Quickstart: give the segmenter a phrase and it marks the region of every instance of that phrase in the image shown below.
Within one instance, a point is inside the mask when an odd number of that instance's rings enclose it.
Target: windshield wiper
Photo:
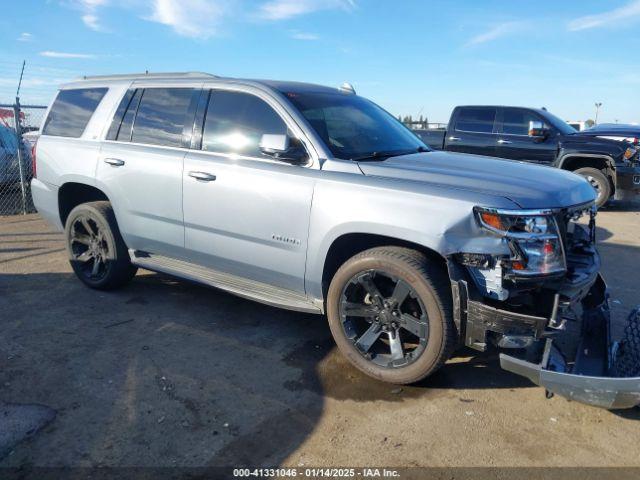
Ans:
[[[430,151],[429,149],[423,146],[421,146],[411,150],[397,151],[378,151],[367,154],[361,156],[349,158],[354,161],[381,160],[397,156],[405,155]]]

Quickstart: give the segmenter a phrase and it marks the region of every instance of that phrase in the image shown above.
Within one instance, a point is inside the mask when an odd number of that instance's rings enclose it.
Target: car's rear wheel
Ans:
[[[79,279],[89,287],[102,290],[108,290],[117,288],[125,284],[135,275],[137,268],[131,264],[127,248],[120,234],[112,207],[108,201],[98,201],[79,205],[71,211],[66,221],[65,230],[68,254],[72,268]]]
[[[596,206],[599,208],[606,204],[611,195],[611,184],[609,179],[601,170],[590,167],[576,169],[574,173],[581,175],[590,183],[596,192],[597,196],[596,201]]]
[[[413,383],[424,378],[437,370],[450,356],[456,343],[455,326],[452,317],[451,291],[448,276],[440,266],[433,263],[424,255],[414,250],[396,247],[380,247],[365,251],[353,257],[340,267],[332,280],[327,297],[327,314],[331,330],[338,347],[351,363],[366,374],[386,382],[401,384]]]

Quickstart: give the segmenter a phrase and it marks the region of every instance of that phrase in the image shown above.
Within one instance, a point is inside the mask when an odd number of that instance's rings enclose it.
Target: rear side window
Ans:
[[[137,90],[128,90],[125,94],[118,107],[114,115],[113,119],[106,137],[107,140],[116,140],[119,133],[123,118],[128,109],[133,97]]]
[[[455,127],[456,130],[461,131],[484,133],[492,133],[496,116],[496,108],[479,108],[473,107],[471,108],[462,108],[459,112]]]
[[[540,117],[531,112],[520,109],[511,109],[509,108],[504,110],[503,117],[503,134],[524,135],[528,135],[529,129],[529,123],[532,121],[541,121]]]
[[[262,157],[258,144],[263,134],[287,134],[287,126],[278,114],[265,102],[256,96],[240,92],[220,91],[212,91],[206,116],[203,134],[202,149],[223,153],[236,153],[247,156]]]
[[[85,89],[60,90],[52,106],[43,128],[43,134],[47,135],[78,138],[82,135],[91,117],[102,99],[107,92],[107,88],[91,88]]]
[[[186,118],[192,98],[193,88],[150,88],[143,91],[133,125],[131,137],[131,142],[165,146],[180,147],[182,143],[182,136]],[[120,131],[121,135],[128,121],[130,107],[125,116]],[[118,140],[129,140],[118,135]]]

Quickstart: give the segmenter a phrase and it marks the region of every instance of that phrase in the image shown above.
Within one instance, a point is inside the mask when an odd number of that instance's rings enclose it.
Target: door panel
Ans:
[[[184,232],[182,212],[182,173],[185,150],[114,142],[103,142],[97,169],[97,180],[108,193],[114,209],[120,230],[129,248],[162,254],[175,257],[181,254],[184,246]]]
[[[277,161],[261,152],[259,145],[262,134],[290,135],[288,125],[269,102],[274,101],[248,92],[212,90],[207,100],[206,117],[202,125],[202,151],[191,150],[186,156],[183,178],[183,203],[185,230],[185,245],[187,254],[199,264],[234,275],[303,293],[308,229],[312,195],[318,170]]]
[[[525,109],[509,108],[504,108],[496,142],[497,150],[496,155],[503,158],[542,164],[551,164],[556,158],[558,145],[557,134],[550,126],[546,125],[550,132],[549,136],[545,139],[528,137],[529,121],[539,121],[544,123],[544,119],[534,112]]]
[[[491,107],[463,107],[456,110],[452,129],[446,133],[445,142],[445,149],[449,151],[482,155],[489,156],[495,156],[496,152],[496,142],[495,129],[497,114],[497,108]]]
[[[224,272],[304,293],[304,276],[310,209],[317,170],[275,162],[269,162],[257,159],[233,159],[227,156],[201,152],[190,152],[186,155],[183,182],[185,245],[190,261]],[[195,173],[215,176],[215,180],[200,180]]]

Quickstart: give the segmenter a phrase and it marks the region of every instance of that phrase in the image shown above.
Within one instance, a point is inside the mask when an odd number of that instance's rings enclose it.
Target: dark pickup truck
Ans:
[[[551,166],[571,171],[584,176],[596,190],[598,195],[596,204],[601,207],[612,197],[621,198],[640,193],[640,161],[638,148],[631,143],[598,137],[577,131],[561,119],[543,109],[501,106],[458,106],[453,110],[447,129],[413,130],[427,145],[434,149],[496,157]]]

